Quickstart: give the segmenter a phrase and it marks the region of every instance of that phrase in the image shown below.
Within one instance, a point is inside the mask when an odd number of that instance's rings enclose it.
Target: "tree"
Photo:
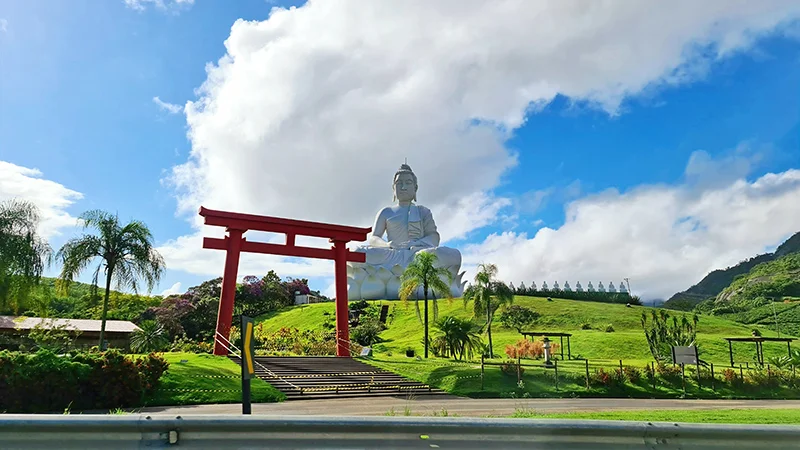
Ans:
[[[39,283],[42,273],[50,261],[51,249],[47,242],[37,235],[37,230],[39,219],[37,208],[32,203],[15,200],[11,200],[0,203],[0,310],[10,309],[16,314],[23,307],[33,287]]]
[[[503,311],[500,316],[500,321],[505,327],[514,329],[521,333],[523,329],[533,324],[541,315],[532,309],[517,305],[512,305]]]
[[[433,294],[434,321],[438,315],[438,306],[436,300],[436,292],[448,298],[453,298],[449,287],[452,283],[452,274],[445,268],[435,267],[438,257],[432,252],[421,251],[416,253],[413,260],[406,268],[401,276],[399,294],[401,300],[405,302],[413,295],[418,297],[417,293],[420,287],[423,291],[424,301],[424,356],[428,359],[429,347],[429,309],[428,305],[429,293]],[[417,317],[420,318],[419,299],[416,298],[415,304]]]
[[[642,312],[641,318],[641,322],[651,353],[655,360],[663,362],[670,361],[672,352],[670,347],[674,346],[691,346],[696,345],[696,329],[699,318],[695,313],[690,322],[685,316],[681,316],[680,320],[676,317],[671,315],[664,310],[650,310],[651,319],[648,323],[648,316],[646,312]]]
[[[139,329],[133,332],[130,339],[130,348],[133,353],[147,353],[161,351],[168,345],[168,338],[164,327],[156,321],[152,320],[144,320],[139,325]]]
[[[493,357],[491,326],[494,312],[502,305],[511,304],[514,299],[514,294],[508,285],[500,281],[494,279],[498,270],[496,265],[492,264],[480,264],[474,279],[475,283],[471,285],[465,290],[463,298],[465,307],[471,300],[473,303],[473,313],[476,318],[485,314],[490,358]]]
[[[450,316],[446,316],[435,322],[435,327],[439,330],[440,334],[433,341],[443,355],[451,354],[455,359],[471,358],[475,351],[481,351],[483,344],[478,333],[479,328],[475,323],[468,319],[462,319]]]
[[[96,290],[101,269],[105,276],[105,293],[101,318],[101,326],[99,342],[100,348],[104,348],[105,331],[111,283],[115,281],[118,290],[127,287],[138,293],[139,278],[144,279],[149,292],[158,283],[165,270],[164,260],[154,247],[152,234],[144,223],[134,220],[123,226],[120,224],[118,216],[99,210],[84,212],[79,218],[84,230],[92,228],[97,230],[100,234],[87,234],[70,240],[57,252],[57,258],[63,263],[60,278],[63,290],[89,265],[99,257],[99,263],[94,271],[92,280],[93,290]]]

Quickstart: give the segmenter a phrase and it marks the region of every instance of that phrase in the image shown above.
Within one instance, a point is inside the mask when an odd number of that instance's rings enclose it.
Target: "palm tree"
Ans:
[[[130,347],[132,352],[137,353],[148,353],[163,350],[169,343],[166,331],[161,324],[154,320],[144,320],[139,325],[139,329],[133,332],[130,339]]]
[[[473,301],[473,313],[476,318],[485,314],[488,338],[489,354],[491,359],[493,355],[491,328],[494,311],[501,306],[513,303],[514,298],[514,294],[510,287],[501,281],[495,280],[498,270],[496,265],[492,264],[480,264],[478,268],[479,270],[474,279],[476,283],[471,285],[465,290],[463,297],[465,308],[469,301]]]
[[[448,298],[453,298],[449,287],[452,283],[452,274],[445,268],[435,267],[438,257],[432,252],[421,251],[415,254],[414,258],[404,271],[400,279],[401,283],[399,291],[400,299],[404,302],[417,293],[421,286],[423,290],[424,300],[424,356],[428,359],[429,341],[429,317],[428,300],[429,292],[433,293],[434,307],[434,320],[438,314],[438,306],[436,302],[436,292]],[[415,305],[418,319],[420,314],[418,297]]]
[[[469,319],[462,319],[450,316],[446,316],[436,322],[435,326],[440,332],[433,342],[445,356],[449,353],[456,359],[471,358],[474,352],[482,350],[483,344],[478,333],[479,327]]]
[[[124,226],[120,225],[118,216],[100,210],[92,210],[81,215],[79,219],[83,224],[83,229],[94,228],[100,235],[88,234],[70,240],[57,252],[57,257],[63,265],[60,277],[63,289],[90,264],[97,258],[101,258],[94,272],[92,284],[96,291],[101,268],[105,275],[105,294],[102,311],[99,344],[103,350],[109,296],[112,282],[116,282],[117,290],[127,287],[138,293],[139,278],[144,279],[149,291],[157,284],[166,269],[162,256],[153,247],[151,233],[145,224],[139,221],[132,221]]]
[[[0,309],[5,309],[10,306],[16,314],[22,308],[31,290],[39,281],[44,270],[50,261],[52,251],[47,242],[38,236],[37,231],[39,220],[38,210],[34,205],[28,202],[16,200],[0,202]],[[9,301],[13,294],[13,301]]]

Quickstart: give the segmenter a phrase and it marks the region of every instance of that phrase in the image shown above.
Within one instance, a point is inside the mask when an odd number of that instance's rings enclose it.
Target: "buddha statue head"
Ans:
[[[399,170],[395,173],[393,181],[394,201],[407,202],[416,201],[416,195],[418,187],[416,176],[408,164],[402,164]]]

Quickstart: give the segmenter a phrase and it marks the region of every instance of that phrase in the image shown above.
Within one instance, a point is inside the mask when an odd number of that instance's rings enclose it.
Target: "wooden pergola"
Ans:
[[[786,342],[789,357],[791,357],[791,342],[795,340],[795,338],[764,337],[759,336],[750,336],[746,337],[728,337],[723,339],[728,340],[729,348],[729,354],[731,367],[733,367],[734,363],[732,347],[732,342],[751,342],[755,343],[757,360],[760,364],[764,364],[763,347],[763,342]]]
[[[568,359],[571,359],[570,338],[573,335],[569,333],[557,332],[549,332],[532,331],[528,332],[520,332],[526,338],[530,336],[531,340],[535,340],[535,336],[552,337],[559,337],[561,345],[560,346],[560,352],[562,360],[564,359],[564,337],[568,338],[567,339],[567,355]]]

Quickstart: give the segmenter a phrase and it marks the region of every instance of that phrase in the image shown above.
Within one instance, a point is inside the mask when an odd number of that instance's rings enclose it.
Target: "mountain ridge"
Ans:
[[[700,302],[710,298],[715,298],[724,290],[733,283],[735,279],[739,276],[748,274],[752,269],[760,264],[770,262],[792,253],[800,252],[800,232],[796,232],[776,248],[774,252],[757,255],[725,269],[717,269],[708,274],[696,284],[684,291],[676,293],[664,303],[664,307],[672,309],[685,310],[690,310]]]

